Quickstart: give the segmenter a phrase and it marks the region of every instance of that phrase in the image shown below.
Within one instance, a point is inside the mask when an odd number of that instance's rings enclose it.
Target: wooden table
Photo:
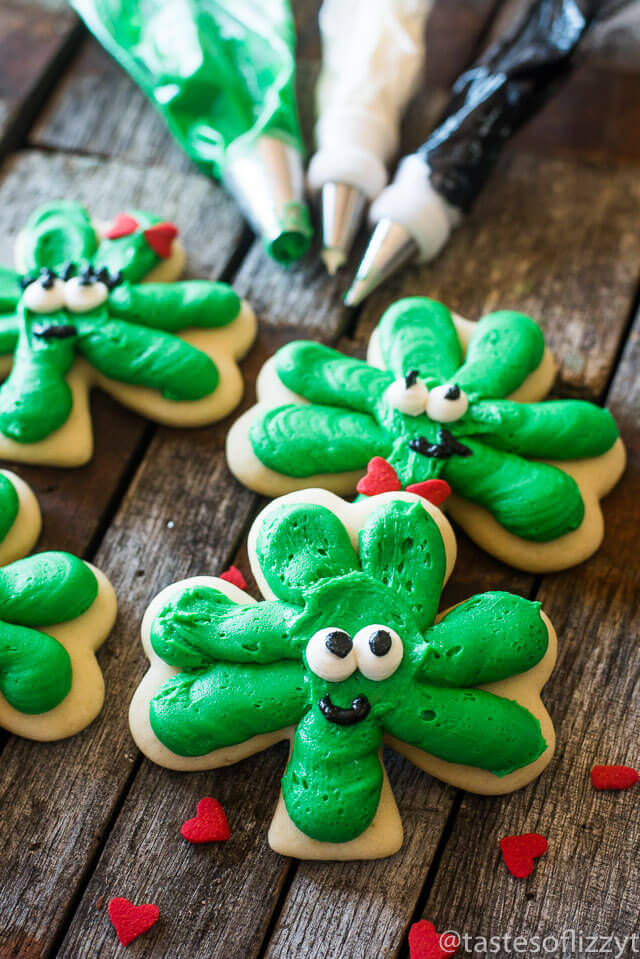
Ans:
[[[244,364],[247,405],[253,402],[255,373],[274,348],[293,336],[311,337],[359,351],[384,308],[400,295],[428,293],[471,318],[497,307],[520,309],[541,321],[560,366],[557,392],[606,402],[618,419],[631,456],[626,476],[604,505],[608,535],[594,559],[564,574],[537,577],[512,571],[476,549],[460,534],[460,557],[445,605],[487,588],[508,588],[542,601],[558,630],[561,657],[544,695],[559,734],[556,757],[541,779],[509,798],[486,799],[447,788],[390,752],[387,766],[407,833],[403,850],[387,861],[341,864],[290,862],[269,850],[266,835],[286,757],[285,744],[228,769],[179,775],[154,766],[136,752],[127,725],[127,706],[145,667],[138,630],[145,606],[162,587],[194,573],[218,573],[235,561],[248,577],[244,538],[261,501],[230,478],[222,451],[229,421],[195,432],[157,428],[98,394],[92,397],[97,450],[91,465],[71,471],[17,467],[39,495],[45,522],[40,548],[68,549],[101,565],[115,584],[121,606],[117,627],[99,656],[107,681],[107,700],[102,714],[86,732],[60,744],[42,745],[6,736],[0,762],[0,957],[106,957],[122,953],[105,911],[112,895],[158,903],[162,920],[129,949],[134,956],[234,959],[372,959],[407,956],[407,928],[420,917],[473,936],[629,936],[640,933],[640,792],[595,793],[588,775],[593,763],[640,763],[640,651],[638,647],[638,522],[640,518],[640,88],[640,53],[609,37],[605,55],[591,50],[567,86],[511,144],[474,211],[435,264],[409,270],[355,312],[340,303],[349,274],[329,279],[315,254],[286,273],[266,257],[223,190],[195,170],[171,142],[150,106],[58,0],[39,7],[3,5],[0,11],[0,141],[5,157],[0,176],[0,262],[10,262],[14,236],[34,206],[53,197],[81,200],[104,219],[129,206],[147,207],[180,224],[193,275],[228,280],[253,303],[260,318],[260,339]],[[416,145],[439,113],[452,80],[521,3],[489,0],[441,0],[431,18],[429,81],[406,117],[404,146]],[[222,846],[194,848],[181,841],[178,827],[207,793],[219,797],[229,816],[233,838]],[[308,133],[319,57],[315,0],[297,2],[300,95]],[[547,835],[551,849],[528,880],[513,880],[500,861],[499,838],[527,830]],[[589,954],[566,939],[546,953],[556,957]],[[508,940],[491,954],[515,954]]]

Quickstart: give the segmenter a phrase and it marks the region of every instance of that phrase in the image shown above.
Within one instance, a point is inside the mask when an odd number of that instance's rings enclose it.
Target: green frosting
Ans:
[[[137,285],[161,260],[147,231],[174,227],[138,209],[128,213],[133,227],[122,235],[100,240],[85,209],[77,204],[60,202],[40,208],[31,216],[23,233],[20,247],[26,290],[21,291],[17,275],[5,270],[0,275],[0,352],[13,354],[14,360],[10,375],[0,389],[0,433],[25,445],[45,439],[69,419],[74,401],[66,378],[79,354],[102,374],[118,382],[148,387],[171,401],[195,401],[213,394],[219,383],[218,368],[208,355],[174,334],[190,327],[214,328],[228,325],[240,312],[241,299],[225,284],[199,281],[168,284],[156,283]],[[29,285],[61,285],[64,277],[85,276],[85,288],[107,298],[85,312],[74,312],[57,304],[49,313],[29,308]]]
[[[13,563],[0,570],[0,691],[11,706],[25,714],[43,713],[57,706],[69,693],[72,683],[72,670],[69,655],[63,645],[42,630],[49,626],[75,619],[88,609],[97,596],[98,586],[95,575],[85,563],[69,554],[61,552],[45,552]]]
[[[196,756],[296,725],[292,753],[281,785],[289,817],[308,836],[326,842],[345,842],[358,836],[370,825],[378,806],[383,780],[379,752],[385,732],[449,762],[466,764],[503,776],[534,761],[546,748],[538,720],[519,704],[476,687],[525,672],[544,657],[549,639],[538,604],[500,591],[475,596],[434,623],[447,567],[445,549],[437,523],[419,503],[395,500],[373,510],[359,535],[359,552],[355,551],[344,526],[328,508],[312,504],[281,504],[266,513],[256,539],[256,556],[275,600],[240,606],[211,586],[186,586],[163,607],[152,623],[151,641],[155,654],[180,671],[160,688],[150,703],[150,723],[159,740],[180,756]],[[321,630],[339,630],[351,637],[373,625],[396,633],[403,651],[401,660],[380,679],[366,678],[359,658],[346,678],[331,682],[310,665],[307,645]],[[357,717],[350,707],[359,702]]]
[[[164,0],[70,0],[91,31],[139,85],[163,117],[176,141],[205,172],[221,179],[233,161],[252,153],[257,140],[263,136],[275,137],[301,153],[302,148],[295,94],[295,26],[288,0],[185,0],[169,3]],[[274,258],[286,265],[306,253],[312,232],[308,212],[303,203],[292,201],[279,211],[279,220],[265,246]]]
[[[364,471],[370,458],[381,455],[393,466],[403,486],[441,476],[458,495],[487,509],[506,530],[529,541],[548,542],[579,528],[586,510],[578,484],[567,473],[538,459],[576,460],[603,455],[613,446],[619,434],[611,413],[585,401],[563,400],[540,403],[521,403],[506,399],[539,367],[545,350],[542,332],[530,317],[504,310],[482,318],[472,334],[465,360],[450,312],[440,303],[421,297],[399,300],[385,312],[377,328],[378,345],[385,371],[316,343],[301,341],[288,344],[276,354],[276,369],[283,384],[309,402],[260,411],[253,420],[249,436],[254,453],[265,466],[287,477],[304,478],[322,472]],[[438,419],[441,413],[410,415],[391,405],[387,391],[393,380],[401,380],[413,370],[429,390],[451,384],[465,394],[469,405],[456,420]],[[462,445],[451,448],[448,437]]]
[[[0,472],[0,543],[4,540],[12,527],[18,515],[19,509],[19,500],[17,492],[12,482],[4,473]]]

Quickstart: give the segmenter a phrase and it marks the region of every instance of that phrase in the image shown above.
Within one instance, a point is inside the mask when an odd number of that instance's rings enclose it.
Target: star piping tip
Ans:
[[[346,262],[347,257],[344,251],[338,248],[330,247],[323,250],[321,255],[327,272],[332,276],[336,274],[337,272]]]

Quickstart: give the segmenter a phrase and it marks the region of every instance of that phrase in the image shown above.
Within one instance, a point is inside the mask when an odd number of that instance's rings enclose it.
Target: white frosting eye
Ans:
[[[391,407],[407,415],[417,416],[425,412],[429,394],[427,388],[417,377],[417,371],[411,371],[406,376],[391,383],[386,392],[387,400]]]
[[[88,283],[84,282],[81,276],[69,278],[64,285],[64,297],[66,306],[69,311],[76,313],[83,313],[95,309],[106,301],[109,291],[107,285],[100,281],[92,280]]]
[[[330,682],[340,682],[348,678],[356,670],[356,660],[353,648],[353,642],[351,638],[345,631],[335,627],[330,627],[318,631],[312,636],[307,645],[306,652],[307,662],[310,670],[321,678]]]
[[[47,285],[43,285],[43,279],[38,278],[26,287],[23,294],[23,302],[26,308],[35,313],[53,313],[63,308],[65,304],[64,283],[55,277],[52,281],[44,280]]]
[[[365,627],[358,631],[354,638],[353,642],[358,669],[366,678],[375,681],[381,681],[392,675],[398,668],[403,658],[404,651],[402,641],[396,632],[387,626],[376,624]]]
[[[439,422],[452,422],[461,418],[467,411],[469,404],[467,395],[456,385],[451,383],[432,388],[429,395],[426,411],[430,419]]]

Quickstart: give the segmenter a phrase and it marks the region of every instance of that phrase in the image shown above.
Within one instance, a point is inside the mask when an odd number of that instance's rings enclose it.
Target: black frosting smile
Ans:
[[[468,447],[461,443],[453,436],[449,430],[443,428],[438,432],[438,443],[430,443],[425,437],[421,436],[410,440],[409,445],[412,450],[424,456],[442,459],[448,458],[455,454],[461,456],[466,457],[472,455],[472,450]]]
[[[47,340],[52,339],[66,339],[77,335],[77,328],[71,324],[48,324],[34,324],[32,328],[34,336]]]
[[[319,701],[318,705],[323,715],[328,721],[341,726],[348,726],[353,725],[365,719],[369,714],[371,707],[369,700],[366,696],[360,695],[354,698],[350,707],[346,708],[336,706],[332,703],[329,693]]]

